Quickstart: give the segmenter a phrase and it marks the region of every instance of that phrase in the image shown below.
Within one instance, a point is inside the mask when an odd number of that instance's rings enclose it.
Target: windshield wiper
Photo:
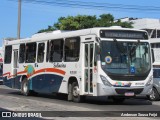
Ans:
[[[116,39],[113,39],[116,44],[116,46],[120,52],[121,53],[125,55],[127,55],[128,54],[126,50],[119,45]]]
[[[116,39],[113,39],[116,44],[116,46],[121,53],[125,55],[129,55],[132,56],[135,52],[138,46],[139,46],[140,40],[137,40],[137,44],[131,48],[131,50],[127,52],[128,51],[124,51],[126,50],[122,48],[118,43]]]
[[[134,55],[135,52],[138,46],[139,46],[140,40],[138,40],[136,45],[132,47],[130,51],[129,52],[130,57],[131,56]]]

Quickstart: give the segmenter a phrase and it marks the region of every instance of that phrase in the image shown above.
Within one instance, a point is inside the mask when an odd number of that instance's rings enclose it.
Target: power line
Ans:
[[[22,0],[22,2],[35,4],[48,5],[53,6],[58,5],[62,7],[68,7],[77,8],[94,9],[106,10],[107,9],[119,9],[133,11],[151,12],[160,12],[160,7],[154,6],[147,6],[131,5],[118,4],[104,3],[88,2],[77,1],[69,0],[62,0],[56,1],[58,0],[51,0],[53,1],[49,0]],[[11,1],[18,1],[16,0],[8,0]]]
[[[78,1],[64,0],[60,0],[56,2],[63,2],[61,1],[65,2],[69,2],[73,4],[81,4],[86,6],[87,5],[93,5],[95,7],[104,7],[105,4],[110,7],[115,7],[119,8],[120,7],[131,8],[136,9],[134,8],[138,9],[136,8],[142,9],[140,8],[145,9],[143,8],[148,9],[148,8],[151,9],[156,9],[160,10],[160,7],[154,6],[146,6],[132,5],[117,4],[106,3],[102,3],[92,2],[86,2]],[[32,1],[34,0],[30,0]],[[52,1],[53,3],[53,0]]]

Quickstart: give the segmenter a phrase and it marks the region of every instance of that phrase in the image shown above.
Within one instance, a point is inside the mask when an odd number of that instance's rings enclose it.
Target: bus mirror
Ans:
[[[99,44],[100,42],[100,38],[98,37],[96,37],[96,40]]]
[[[100,54],[100,46],[96,44],[96,53],[97,55]]]
[[[94,61],[94,66],[97,66],[98,56],[100,53],[100,47],[96,42],[95,46],[95,50]]]

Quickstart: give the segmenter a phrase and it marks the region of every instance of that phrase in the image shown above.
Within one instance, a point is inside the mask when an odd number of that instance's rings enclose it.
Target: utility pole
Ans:
[[[17,32],[17,39],[20,39],[20,35],[21,27],[21,0],[18,0],[18,19]]]

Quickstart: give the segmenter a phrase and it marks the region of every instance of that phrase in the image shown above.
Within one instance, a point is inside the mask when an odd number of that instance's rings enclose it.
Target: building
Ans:
[[[126,18],[119,19],[123,22],[131,22],[133,23],[133,27],[136,29],[140,29],[145,30],[148,32],[150,39],[150,40],[152,44],[152,48],[160,48],[160,19],[144,18],[130,18],[126,17]]]
[[[126,17],[126,18],[119,19],[123,22],[131,22],[133,23],[133,27],[136,29],[140,29],[145,30],[148,32],[152,49],[154,53],[154,64],[156,65],[160,65],[160,19],[143,18],[139,19],[141,18],[130,18]]]
[[[0,85],[2,83],[3,79],[2,80],[3,67],[3,52],[4,54],[2,47],[0,47]]]

